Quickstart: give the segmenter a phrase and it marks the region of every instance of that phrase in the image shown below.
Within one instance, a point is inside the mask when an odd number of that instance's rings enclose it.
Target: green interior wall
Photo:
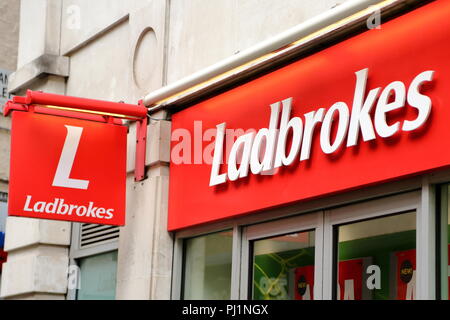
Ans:
[[[380,266],[381,272],[381,289],[373,289],[373,300],[380,300],[389,299],[389,288],[390,260],[392,252],[414,249],[416,246],[416,230],[408,231],[342,242],[340,243],[338,248],[339,260],[346,260],[367,257],[372,257],[372,263]],[[280,295],[274,296],[262,291],[259,287],[261,277],[265,276],[277,279],[287,277],[290,269],[314,264],[314,248],[303,249],[260,255],[255,256],[255,264],[258,266],[253,268],[253,295],[254,299],[277,299]],[[290,285],[295,285],[288,282],[285,290],[288,291]]]
[[[416,248],[416,230],[409,231],[366,238],[339,243],[339,261],[366,257],[372,257],[372,264],[379,265],[381,272],[381,289],[373,289],[373,300],[385,300],[389,299],[389,277],[391,272],[390,265],[391,254],[394,252],[407,250]]]
[[[279,279],[288,278],[289,270],[303,266],[314,265],[314,247],[296,250],[293,250],[268,254],[258,255],[255,258],[253,272],[253,298],[259,300],[263,300],[278,299],[282,297],[282,293],[277,290],[272,289],[272,294],[266,290],[262,290],[260,286],[261,278],[264,277]],[[286,291],[290,291],[288,287],[295,284],[287,282]]]

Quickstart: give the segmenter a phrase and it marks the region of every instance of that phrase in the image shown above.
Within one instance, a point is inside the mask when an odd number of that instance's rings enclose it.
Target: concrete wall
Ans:
[[[19,26],[20,1],[16,1],[0,0],[0,30],[2,30],[0,33],[0,69],[12,71],[16,70],[17,61]],[[0,116],[0,192],[7,192],[8,188],[9,174],[9,158],[10,146],[9,142],[10,138],[10,120]]]
[[[285,0],[281,1],[265,0],[216,0],[212,1],[198,0],[172,0],[170,11],[170,24],[168,53],[168,70],[167,74],[168,82],[172,82],[230,56],[300,23],[341,3],[346,0]]]
[[[27,87],[78,96],[134,103],[148,93],[251,46],[334,6],[345,0],[287,0],[283,1],[263,0],[135,0],[131,1],[113,0],[22,0],[20,37],[18,59],[19,70],[13,75],[10,90],[21,94]],[[170,121],[151,121],[148,130],[147,180],[137,183],[133,181],[135,126],[130,127],[128,152],[127,205],[126,226],[120,230],[117,278],[117,299],[170,299],[172,252],[172,235],[166,231],[167,216],[170,143]],[[62,268],[56,268],[55,274],[39,285],[30,285],[30,281],[37,283],[47,265],[43,257],[53,258],[59,267],[67,263],[67,243],[66,233],[71,227],[62,223],[50,226],[48,221],[10,220],[7,226],[7,236],[11,254],[1,295],[13,298],[64,298],[65,283],[60,286]],[[39,235],[28,241],[28,246],[19,246],[20,240],[19,234],[28,228],[40,231]],[[59,239],[50,253],[45,232],[51,233],[50,237]],[[35,261],[35,272],[21,264]],[[166,114],[161,112],[153,118],[165,119]]]
[[[10,143],[10,119],[6,118],[0,116],[0,192],[8,192],[9,170],[9,165]]]
[[[16,69],[17,61],[18,44],[19,26],[19,19],[20,1],[0,0],[0,30],[3,30],[0,34],[0,68],[1,68],[13,71]]]
[[[68,250],[70,244],[71,226],[70,222],[16,217],[9,216],[6,222],[5,250],[8,254],[7,262],[3,264],[0,293],[0,298],[11,299],[64,299],[67,291],[67,278],[69,261]],[[62,78],[55,76],[49,76],[45,78],[37,79],[29,86],[33,90],[41,90],[64,95],[65,82]]]
[[[18,46],[20,1],[16,1],[0,0],[0,68],[6,72],[12,72],[16,69]],[[8,193],[9,171],[10,137],[10,119],[0,116],[0,192],[4,193]],[[1,214],[0,217],[2,220],[0,223],[0,231],[4,232],[5,217]],[[3,78],[1,84],[6,86],[8,81]],[[7,100],[3,98],[3,89],[0,93],[0,100]],[[6,93],[5,98],[9,97]],[[5,101],[1,101],[2,105]],[[2,107],[0,107],[0,111],[2,111]]]

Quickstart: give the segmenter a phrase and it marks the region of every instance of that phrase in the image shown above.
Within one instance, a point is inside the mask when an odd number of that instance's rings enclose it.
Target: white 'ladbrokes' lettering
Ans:
[[[88,217],[103,219],[112,219],[114,215],[114,209],[108,209],[101,207],[95,207],[94,202],[90,201],[88,206],[82,205],[66,204],[64,200],[65,199],[55,198],[53,202],[39,201],[32,203],[32,195],[27,195],[23,211],[29,212],[42,213],[64,215],[75,215],[81,217],[85,216]]]
[[[228,161],[228,171],[220,174],[220,168],[223,156],[224,141],[226,129],[226,123],[217,124],[217,129],[210,181],[210,186],[222,184],[228,180],[233,181],[247,176],[250,168],[253,174],[260,174],[278,167],[291,165],[298,156],[300,162],[310,159],[312,141],[315,128],[318,124],[322,123],[320,131],[320,144],[322,151],[326,154],[330,154],[336,151],[343,145],[347,147],[355,146],[358,142],[359,132],[361,132],[363,142],[375,139],[377,134],[382,138],[387,138],[400,131],[412,131],[421,127],[428,119],[431,111],[432,101],[428,96],[420,93],[420,86],[425,82],[431,82],[435,71],[426,71],[419,74],[413,79],[407,90],[402,81],[394,81],[388,84],[381,92],[381,88],[374,88],[365,96],[367,80],[369,70],[367,68],[356,72],[356,83],[353,103],[351,114],[346,103],[341,101],[335,103],[327,111],[323,108],[304,114],[304,121],[299,117],[290,117],[293,98],[287,98],[282,101],[281,119],[279,122],[280,110],[280,102],[271,104],[271,113],[269,127],[260,129],[257,133],[248,133],[239,137],[233,144]],[[417,109],[417,117],[413,120],[398,121],[388,124],[386,114],[391,111],[405,107],[406,102],[412,107]],[[331,136],[331,128],[336,114],[338,115],[337,132],[333,140]],[[287,135],[292,130],[292,141],[288,153],[286,149]],[[370,113],[375,104],[378,96],[373,122]],[[264,154],[261,161],[261,148],[265,146]],[[238,165],[238,154],[242,156]]]

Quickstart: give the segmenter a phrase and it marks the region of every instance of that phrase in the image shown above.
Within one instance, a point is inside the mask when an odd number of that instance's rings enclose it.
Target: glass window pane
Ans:
[[[117,256],[118,251],[113,251],[85,258],[79,259],[80,275],[80,289],[78,290],[77,297],[78,300],[115,300],[116,284]]]
[[[442,186],[441,191],[441,210],[440,233],[441,237],[439,245],[440,249],[440,282],[440,295],[442,300],[450,300],[450,213],[449,215],[450,207],[449,197],[450,193],[450,189],[448,184]]]
[[[444,256],[442,260],[445,264],[442,273],[443,274],[445,279],[444,281],[445,285],[444,284],[443,288],[446,288],[447,298],[448,299],[450,299],[450,214],[448,214],[449,211],[447,210],[447,219],[445,227],[446,231],[443,235],[446,239],[445,244],[443,247],[444,254],[442,255]]]
[[[294,233],[262,240],[253,241],[253,299],[264,300],[313,300],[314,274],[314,231]]]
[[[197,299],[201,300],[206,299],[214,300],[225,299],[230,299],[231,283],[232,243],[232,231],[221,232],[193,238],[185,240],[184,282],[183,289],[183,299]]]
[[[336,290],[336,298],[342,300],[410,300],[415,299],[416,241],[416,212],[402,214],[374,219],[344,225],[337,227],[338,237],[338,257],[337,274],[338,282]]]

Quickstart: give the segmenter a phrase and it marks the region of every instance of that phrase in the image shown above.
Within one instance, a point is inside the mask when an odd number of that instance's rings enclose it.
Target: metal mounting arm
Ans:
[[[145,179],[145,165],[146,147],[148,118],[147,113],[147,109],[140,100],[138,105],[75,97],[27,90],[26,97],[16,96],[5,104],[3,112],[7,117],[12,110],[19,111],[31,112],[68,117],[86,120],[109,123],[116,125],[124,125],[122,120],[137,121],[136,132],[135,182]]]

